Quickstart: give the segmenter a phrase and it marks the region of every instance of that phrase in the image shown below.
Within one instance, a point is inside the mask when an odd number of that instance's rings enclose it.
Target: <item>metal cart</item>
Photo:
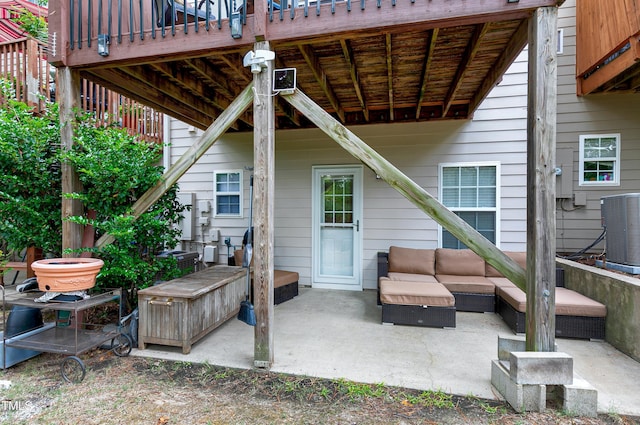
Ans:
[[[103,345],[111,341],[111,348],[116,355],[125,356],[129,354],[133,344],[130,337],[122,331],[122,293],[121,288],[89,296],[91,298],[75,301],[51,301],[44,303],[33,301],[42,293],[26,293],[16,298],[7,300],[3,297],[3,307],[10,306],[20,306],[55,311],[57,319],[55,325],[47,324],[42,327],[24,334],[6,339],[3,334],[4,350],[15,348],[40,352],[58,353],[68,355],[61,363],[61,375],[66,381],[75,383],[83,381],[86,371],[84,363],[78,356],[83,353]],[[115,327],[102,324],[83,323],[84,311],[109,302],[118,302],[118,321]]]

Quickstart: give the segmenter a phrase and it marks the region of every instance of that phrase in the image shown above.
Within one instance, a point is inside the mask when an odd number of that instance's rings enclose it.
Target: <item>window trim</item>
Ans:
[[[222,170],[213,171],[213,217],[220,218],[244,218],[244,213],[243,203],[244,195],[244,178],[242,169],[226,169]],[[217,192],[217,174],[239,174],[240,187],[238,192]],[[239,197],[239,214],[228,214],[218,213],[218,206],[217,197],[220,195],[235,195],[236,193]]]
[[[491,211],[495,213],[495,243],[496,247],[500,248],[501,240],[501,213],[500,215],[501,208],[500,204],[501,198],[501,163],[498,161],[486,161],[484,162],[456,162],[440,163],[438,173],[438,198],[443,205],[443,169],[450,167],[462,168],[463,167],[478,167],[491,166],[495,167],[496,175],[496,192],[495,207],[455,208],[446,207],[452,212],[461,211]],[[442,247],[443,239],[443,226],[438,224],[438,247]]]
[[[579,174],[578,179],[579,186],[594,186],[598,187],[609,186],[620,186],[620,163],[621,141],[621,137],[620,133],[610,133],[608,134],[585,134],[579,136],[579,156],[578,160],[579,166]],[[616,155],[614,160],[614,165],[613,169],[614,179],[607,181],[584,181],[584,167],[585,163],[584,152],[584,144],[586,139],[590,139],[593,138],[616,138]],[[606,156],[605,159],[598,159],[603,161],[606,160]]]

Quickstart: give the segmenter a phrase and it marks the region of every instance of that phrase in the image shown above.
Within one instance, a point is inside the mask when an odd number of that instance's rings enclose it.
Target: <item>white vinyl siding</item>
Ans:
[[[495,244],[499,245],[497,239],[499,218],[498,209],[499,189],[498,184],[499,164],[487,163],[478,164],[474,163],[464,164],[440,164],[440,198],[443,204],[475,229],[486,238]],[[467,247],[448,231],[441,227],[440,246],[445,248],[462,249]]]
[[[581,135],[579,138],[579,182],[580,186],[596,185],[600,186],[610,185],[619,186],[620,142],[620,134],[608,134],[606,135]]]

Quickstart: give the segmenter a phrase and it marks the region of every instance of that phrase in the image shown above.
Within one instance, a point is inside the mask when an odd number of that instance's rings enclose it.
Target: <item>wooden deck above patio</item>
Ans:
[[[247,11],[242,38],[232,38],[225,7],[217,4],[203,5],[199,17],[185,24],[180,13],[177,22],[156,13],[156,0],[133,0],[129,2],[66,0],[49,5],[50,62],[79,70],[81,76],[201,129],[206,128],[253,79],[250,69],[243,66],[243,58],[257,40],[267,40],[276,54],[275,68],[296,68],[298,88],[345,125],[469,118],[527,42],[527,22],[535,9],[560,4],[562,0],[509,1],[505,0],[391,0],[333,1],[319,5],[303,0],[293,9],[289,1],[280,2],[278,11],[271,3],[241,4]],[[276,97],[276,129],[314,126],[286,102]],[[250,109],[231,128],[237,131],[250,131],[254,126]],[[98,35],[109,35],[109,55],[98,54]]]
[[[636,0],[581,0],[576,3],[577,60],[576,71],[579,95],[606,93],[640,93],[640,3]]]

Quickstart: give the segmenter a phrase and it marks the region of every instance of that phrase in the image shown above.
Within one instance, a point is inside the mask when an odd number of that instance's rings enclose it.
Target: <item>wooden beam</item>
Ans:
[[[70,151],[73,147],[75,120],[75,112],[80,102],[79,88],[80,84],[80,78],[77,72],[67,67],[60,67],[58,71],[58,90],[57,94],[59,105],[59,111],[61,134],[61,146],[63,151]],[[64,254],[64,250],[71,249],[78,249],[82,247],[83,226],[66,220],[66,218],[74,216],[83,216],[83,206],[80,200],[63,197],[61,202],[62,220],[62,244],[63,256],[73,256],[73,254]],[[69,162],[63,161],[61,165],[62,183],[62,193],[81,193],[83,189],[77,173]]]
[[[538,8],[529,22],[528,73],[527,166],[527,281],[526,347],[528,351],[541,351],[550,352],[555,350],[555,264],[556,242],[555,201],[556,183],[555,166],[557,96],[557,7]]]
[[[382,2],[380,8],[371,8],[376,2],[367,3],[368,7],[357,16],[357,26],[354,22],[353,12],[347,12],[347,2],[338,2],[335,6],[335,11],[330,20],[305,18],[301,12],[292,19],[275,20],[269,23],[269,39],[278,45],[282,42],[326,36],[329,28],[332,33],[344,38],[344,32],[358,36],[357,30],[362,30],[361,34],[366,34],[366,30],[378,29],[382,32],[392,32],[409,27],[415,30],[471,25],[494,21],[498,15],[500,20],[522,19],[529,17],[536,8],[546,6],[555,6],[563,1],[553,0],[532,0],[509,3],[504,0],[488,0],[478,1],[431,0],[424,2],[397,1],[393,6],[391,2]],[[321,5],[322,17],[331,14],[331,5]]]
[[[392,37],[390,33],[386,33],[385,36],[386,62],[387,72],[387,86],[388,90],[389,110],[389,120],[394,122],[394,101],[393,78],[393,73],[392,50]]]
[[[298,89],[294,94],[282,96],[349,153],[366,165],[390,185],[433,219],[444,227],[462,242],[502,273],[520,288],[525,289],[525,272],[517,263],[505,254],[467,223],[443,205],[420,186],[414,182],[334,118]]]
[[[254,73],[255,94],[253,107],[254,115],[254,200],[255,213],[253,217],[254,235],[253,255],[254,269],[253,275],[254,289],[254,298],[256,318],[254,352],[254,366],[258,368],[270,368],[273,363],[274,355],[273,341],[274,337],[274,291],[273,250],[275,187],[274,183],[275,165],[275,116],[273,99],[271,95],[273,76],[273,61],[266,61],[267,65],[260,73]],[[254,51],[271,49],[268,41],[255,42]]]
[[[196,67],[192,61],[186,61],[190,69],[196,72],[195,79],[193,74],[189,73],[184,69],[176,69],[173,63],[152,64],[151,67],[155,69],[165,80],[173,86],[180,88],[193,94],[196,99],[201,100],[214,107],[218,111],[226,109],[233,99],[233,95],[226,86],[216,82],[225,79],[220,75],[208,75],[202,68]],[[239,119],[252,127],[252,116],[246,113]],[[235,125],[232,127],[237,130],[239,128]],[[205,82],[209,83],[212,85],[205,84]]]
[[[211,65],[207,59],[203,58],[186,59],[184,63],[191,69],[196,72],[197,75],[207,81],[214,86],[215,86],[220,93],[229,99],[233,99],[233,93],[238,91],[236,86],[231,84],[223,74],[219,72],[219,69]],[[243,58],[239,58],[241,64]],[[244,72],[240,75],[244,76]]]
[[[342,122],[345,122],[345,118],[344,111],[330,83],[327,79],[326,75],[320,64],[318,59],[310,45],[298,45],[299,49],[312,72],[317,82],[323,90],[334,110]]]
[[[618,94],[623,93],[634,93],[640,84],[640,66],[633,65],[635,68],[626,71],[604,84],[597,93],[614,93]]]
[[[238,118],[250,104],[253,97],[253,82],[244,89],[225,111],[224,110],[202,135],[164,174],[162,180],[142,195],[135,203],[132,207],[132,215],[137,218],[149,208],[155,202],[186,173],[189,169],[227,130]],[[96,243],[96,247],[100,248],[112,242],[113,238],[110,234],[105,234]]]
[[[349,68],[349,71],[356,95],[361,106],[365,122],[369,122],[369,111],[366,102],[364,98],[359,76],[357,66],[354,60],[354,57],[350,41],[347,39],[341,39],[340,43],[342,47],[344,57]]]
[[[488,74],[485,77],[480,87],[474,95],[469,105],[469,114],[472,114],[495,86],[500,76],[502,76],[520,53],[526,44],[528,39],[528,20],[522,23],[517,29],[511,38],[509,43],[495,62]]]
[[[147,68],[140,66],[123,67],[121,70],[117,71],[126,84],[148,88],[143,92],[154,91],[158,91],[163,98],[169,98],[184,105],[183,107],[189,109],[194,110],[208,117],[215,117],[221,112],[221,108],[214,107],[207,103],[200,97],[173,84],[168,81],[161,75]]]
[[[448,92],[444,100],[442,116],[446,117],[452,105],[458,90],[462,84],[464,76],[475,57],[479,49],[481,40],[489,29],[489,24],[485,23],[477,26],[466,48]]]
[[[605,84],[636,64],[640,59],[640,40],[636,37],[631,37],[628,41],[630,45],[629,49],[622,53],[613,60],[600,68],[586,78],[582,75],[578,76],[578,83],[579,95],[586,95],[596,90]]]
[[[206,56],[217,50],[238,49],[244,52],[255,40],[268,39],[273,43],[290,40],[302,40],[326,36],[328,30],[342,38],[346,33],[363,34],[367,30],[378,29],[385,32],[392,32],[408,27],[427,29],[460,26],[493,21],[498,15],[502,21],[529,17],[537,7],[556,5],[559,0],[532,0],[509,3],[504,0],[469,1],[465,0],[430,0],[426,2],[403,1],[394,3],[382,2],[380,8],[375,7],[375,2],[366,2],[369,6],[363,11],[359,11],[356,25],[353,13],[347,12],[347,2],[338,2],[335,6],[335,14],[331,13],[332,4],[321,5],[322,19],[305,18],[303,13],[297,13],[293,18],[269,22],[266,7],[254,1],[255,15],[248,15],[242,39],[231,38],[228,22],[225,18],[220,29],[216,26],[208,31],[201,29],[198,33],[179,31],[162,39],[156,30],[156,39],[151,38],[151,28],[145,28],[144,41],[136,37],[135,42],[112,43],[109,56],[103,57],[97,54],[94,47],[71,50],[63,44],[69,41],[69,37],[57,38],[68,56],[66,64],[72,67],[121,65],[134,62],[164,61],[196,56]],[[50,18],[62,8],[50,6]]]
[[[426,51],[424,65],[421,71],[420,88],[419,95],[417,100],[416,115],[416,119],[419,119],[423,102],[427,88],[429,80],[429,73],[439,33],[439,29],[435,27],[431,32],[425,51]]]
[[[194,116],[193,111],[186,105],[162,94],[156,90],[147,90],[144,95],[138,94],[138,87],[130,81],[123,84],[123,81],[118,81],[119,86],[114,86],[114,82],[120,74],[113,75],[113,70],[101,69],[95,69],[90,72],[86,71],[80,74],[88,80],[94,81],[104,87],[112,89],[125,96],[141,103],[152,107],[156,110],[179,119],[184,122],[202,129],[207,127],[206,123],[210,122],[210,120],[205,122],[202,115]]]
[[[238,53],[231,52],[231,53],[223,55],[218,55],[214,57],[224,62],[228,67],[245,81],[248,82],[252,81],[253,77],[248,67],[243,67],[243,56]]]

